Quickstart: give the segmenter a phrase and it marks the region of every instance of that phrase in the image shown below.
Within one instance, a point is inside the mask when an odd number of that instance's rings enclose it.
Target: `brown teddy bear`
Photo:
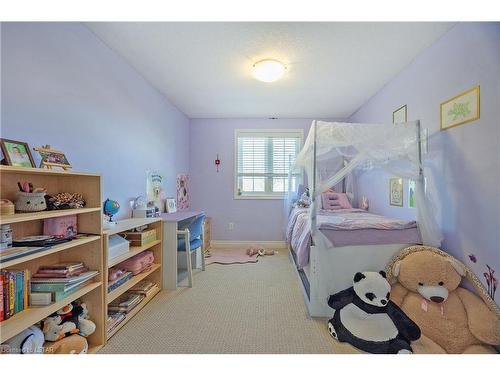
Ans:
[[[438,249],[424,246],[414,246],[404,250],[390,263],[388,271],[398,282],[392,286],[391,298],[409,317],[419,325],[423,337],[412,346],[415,353],[495,353],[495,349],[489,345],[500,345],[500,322],[498,310],[492,311],[484,301],[471,292],[458,286],[466,272],[465,266],[457,260]],[[495,304],[490,300],[490,306]]]

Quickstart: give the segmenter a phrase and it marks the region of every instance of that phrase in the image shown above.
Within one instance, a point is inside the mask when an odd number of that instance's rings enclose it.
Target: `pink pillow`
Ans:
[[[321,194],[322,200],[322,208],[326,210],[351,209],[352,207],[345,193],[326,192]]]

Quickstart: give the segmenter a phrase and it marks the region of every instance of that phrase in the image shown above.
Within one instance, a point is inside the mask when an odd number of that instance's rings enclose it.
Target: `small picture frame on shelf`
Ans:
[[[402,106],[393,111],[393,115],[392,120],[393,118],[393,124],[404,123],[408,122],[407,121],[407,106],[406,104]]]
[[[173,213],[177,212],[177,202],[176,198],[170,197],[172,198],[166,198],[165,204],[166,206],[166,212],[169,213]]]
[[[16,167],[31,168],[35,168],[35,164],[29,147],[27,143],[18,141],[1,138],[0,141],[0,145],[4,160],[5,164]]]
[[[41,160],[40,164],[40,168],[52,169],[52,167],[59,167],[63,169],[63,170],[67,170],[71,169],[71,165],[63,152],[58,150],[52,149],[50,145],[46,145],[41,147],[36,147],[33,149],[40,154]]]
[[[392,206],[403,207],[403,179],[401,178],[391,178],[390,180],[389,193],[390,205]]]

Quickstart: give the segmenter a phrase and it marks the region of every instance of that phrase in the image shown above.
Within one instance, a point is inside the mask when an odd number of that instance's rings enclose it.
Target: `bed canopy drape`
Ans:
[[[431,191],[425,187],[430,186],[429,181],[424,175],[419,121],[395,124],[371,124],[313,121],[312,125],[303,147],[289,171],[294,174],[299,170],[305,172],[312,202],[310,211],[311,229],[313,236],[317,232],[316,216],[320,194],[331,187],[343,186],[343,190],[351,195],[353,191],[352,174],[377,168],[381,168],[391,174],[403,178],[413,179],[416,183],[415,194],[416,216],[423,244],[438,247],[441,243],[441,235],[434,216],[433,202]],[[288,186],[288,194],[285,205],[289,213],[291,205],[297,198],[297,193],[293,183]]]

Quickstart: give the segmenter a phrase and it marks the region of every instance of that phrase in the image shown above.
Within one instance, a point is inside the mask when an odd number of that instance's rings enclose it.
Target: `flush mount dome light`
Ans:
[[[276,81],[281,78],[284,74],[286,70],[286,66],[282,63],[276,60],[269,59],[265,59],[257,62],[253,66],[253,73],[255,78],[260,81],[265,82],[272,82]]]

